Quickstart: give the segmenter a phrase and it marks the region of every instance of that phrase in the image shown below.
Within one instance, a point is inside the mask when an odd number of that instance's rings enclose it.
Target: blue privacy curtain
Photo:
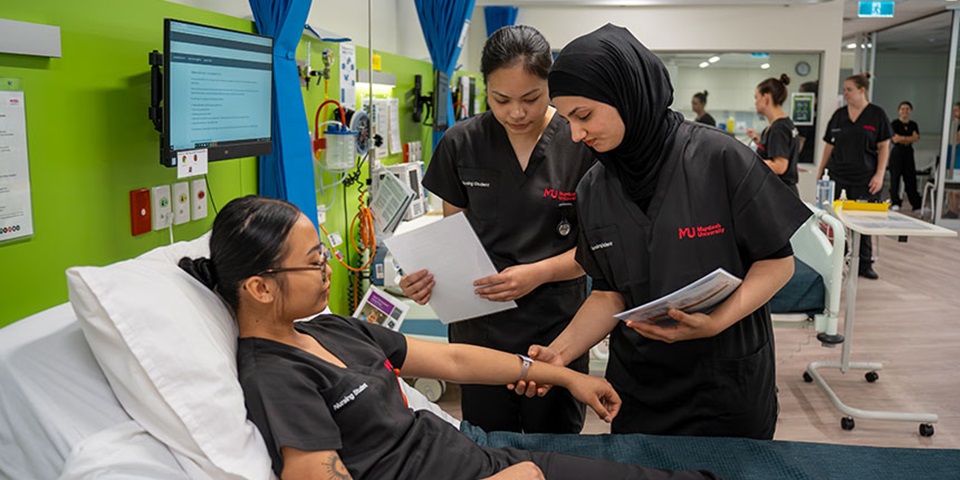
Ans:
[[[475,0],[414,0],[427,47],[430,53],[434,69],[444,72],[452,80],[454,70],[462,48],[462,41],[466,39],[466,34],[473,11]],[[455,119],[452,102],[452,98],[448,94],[447,105],[447,117],[451,124]],[[435,131],[433,135],[433,142],[434,148],[444,133]]]
[[[259,193],[265,196],[287,200],[299,207],[302,212],[316,224],[317,204],[314,180],[313,161],[304,106],[295,58],[296,49],[301,37],[312,0],[249,0],[258,32],[274,39],[273,60],[273,102],[272,123],[273,141],[271,154],[259,157]]]
[[[509,6],[486,6],[484,9],[484,14],[486,27],[487,37],[491,36],[495,32],[499,29],[506,26],[511,26],[515,24],[518,13],[518,8]]]

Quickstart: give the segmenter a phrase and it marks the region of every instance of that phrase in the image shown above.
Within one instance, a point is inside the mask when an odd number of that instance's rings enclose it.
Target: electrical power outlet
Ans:
[[[172,193],[173,215],[173,224],[178,225],[189,222],[191,220],[190,197],[189,186],[188,182],[178,182],[173,184]]]
[[[170,227],[172,214],[171,207],[170,185],[160,185],[152,188],[151,194],[152,206],[151,210],[152,216],[152,226],[153,230],[161,230]]]
[[[192,180],[190,183],[191,197],[191,215],[193,221],[207,217],[207,205],[208,195],[206,181],[204,178]]]

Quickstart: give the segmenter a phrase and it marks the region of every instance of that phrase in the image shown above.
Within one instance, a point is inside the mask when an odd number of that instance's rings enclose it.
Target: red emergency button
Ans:
[[[201,190],[202,191],[198,192],[197,197],[201,200],[205,198],[205,192]]]

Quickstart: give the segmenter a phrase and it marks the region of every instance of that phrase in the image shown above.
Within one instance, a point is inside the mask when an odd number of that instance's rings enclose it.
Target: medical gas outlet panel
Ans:
[[[208,192],[205,178],[198,178],[193,180],[177,182],[171,185],[164,184],[148,188],[135,189],[129,192],[130,201],[131,233],[134,237],[152,231],[168,229],[173,225],[179,225],[208,217]]]

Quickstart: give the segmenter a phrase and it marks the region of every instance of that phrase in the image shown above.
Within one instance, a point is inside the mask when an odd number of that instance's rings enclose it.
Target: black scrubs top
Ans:
[[[919,133],[918,124],[912,120],[905,124],[898,118],[891,123],[892,136],[894,134],[906,137],[912,137],[914,133]],[[914,153],[913,144],[905,145],[894,143],[891,150],[891,161],[912,161],[914,158]]]
[[[597,163],[577,186],[582,233],[576,259],[595,280],[595,288],[605,288],[621,293],[629,309],[679,289],[719,267],[742,279],[753,262],[782,251],[794,232],[812,212],[744,145],[717,130],[684,121],[666,146],[657,189],[646,214],[625,194],[616,173]],[[669,344],[645,338],[621,323],[612,331],[606,376],[625,401],[620,413],[613,421],[612,432],[772,438],[776,418],[775,369],[772,328],[768,309],[765,305],[714,337]]]
[[[393,368],[402,368],[406,355],[407,342],[402,335],[377,325],[333,315],[321,315],[307,322],[298,323],[296,329],[313,337],[348,367],[341,368],[305,351],[284,344],[261,338],[240,338],[238,344],[238,369],[249,417],[261,432],[273,462],[274,472],[279,476],[283,469],[281,446],[307,451],[336,450],[354,479],[470,479],[483,478],[519,461],[531,459],[523,452],[482,448],[430,412],[415,412],[406,407]]]
[[[695,122],[715,127],[716,127],[717,123],[715,119],[709,113],[705,113],[702,117],[696,119]]]
[[[804,138],[803,146],[800,152],[798,163],[813,163],[814,161],[813,157],[815,144],[815,134],[816,136],[815,126],[812,125],[808,126],[797,126],[800,136]]]
[[[771,160],[778,157],[788,158],[788,166],[784,174],[779,176],[785,184],[792,187],[798,184],[798,173],[797,168],[799,149],[798,130],[789,118],[785,117],[776,120],[762,132],[761,141],[757,149],[759,155],[765,160]]]
[[[828,165],[831,177],[844,184],[866,185],[876,172],[878,160],[878,143],[891,138],[890,123],[883,109],[873,104],[868,104],[854,123],[849,120],[848,106],[840,107],[830,119],[824,141],[834,146]]]
[[[562,253],[575,247],[578,232],[575,208],[577,183],[593,162],[593,154],[584,145],[572,143],[568,122],[555,113],[531,155],[526,169],[522,170],[504,129],[490,111],[457,124],[446,132],[439,143],[422,182],[425,187],[452,205],[465,210],[465,214],[498,271],[514,265],[533,263]]]

